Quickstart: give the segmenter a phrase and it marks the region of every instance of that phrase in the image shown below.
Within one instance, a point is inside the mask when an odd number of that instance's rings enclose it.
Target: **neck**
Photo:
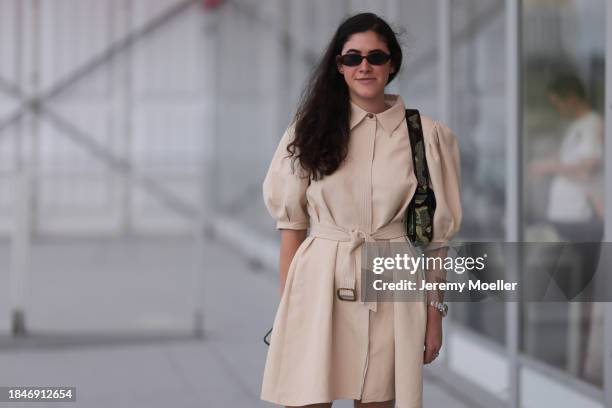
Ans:
[[[577,105],[575,110],[574,113],[576,119],[580,118],[587,114],[591,111],[591,106],[587,103],[582,103],[578,105]]]
[[[377,114],[385,111],[389,106],[385,103],[384,94],[371,99],[367,99],[361,98],[351,93],[350,97],[352,102],[354,103],[364,110],[368,112]]]

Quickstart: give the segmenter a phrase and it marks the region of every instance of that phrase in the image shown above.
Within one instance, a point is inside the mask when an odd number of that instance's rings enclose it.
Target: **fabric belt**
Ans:
[[[342,264],[342,278],[336,280],[336,294],[340,300],[357,300],[357,294],[356,285],[358,269],[356,251],[361,247],[364,242],[375,242],[379,240],[388,240],[400,238],[406,236],[405,227],[403,221],[398,221],[385,226],[372,233],[357,229],[350,230],[334,225],[318,223],[312,223],[310,227],[310,235],[319,238],[342,242],[350,242],[349,255]],[[375,312],[376,310],[377,301],[369,302],[365,302],[361,298],[361,304],[366,304],[369,309]]]

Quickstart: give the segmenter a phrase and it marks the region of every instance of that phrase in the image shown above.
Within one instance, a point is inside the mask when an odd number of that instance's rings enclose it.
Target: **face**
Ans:
[[[370,100],[379,98],[384,95],[384,90],[388,80],[389,75],[394,72],[394,68],[389,60],[381,65],[372,65],[364,58],[358,66],[351,67],[338,63],[338,70],[343,75],[348,87],[352,99],[357,99]],[[352,34],[343,46],[341,54],[355,53],[364,56],[376,51],[382,51],[390,55],[389,49],[387,45],[378,34],[372,31]]]
[[[556,94],[552,92],[548,94],[548,98],[551,104],[558,111],[561,116],[567,117],[571,116],[572,109],[574,102],[574,98],[571,96],[563,98]]]

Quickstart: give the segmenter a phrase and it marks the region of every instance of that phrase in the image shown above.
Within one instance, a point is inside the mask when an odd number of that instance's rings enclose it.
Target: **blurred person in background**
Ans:
[[[431,306],[427,300],[407,302],[366,302],[360,298],[360,248],[365,241],[381,240],[407,244],[404,216],[417,187],[403,99],[398,95],[385,94],[385,86],[395,78],[402,64],[402,51],[394,32],[384,20],[372,13],[362,13],[349,18],[340,25],[308,82],[295,117],[279,143],[263,183],[264,202],[281,232],[280,273],[281,298],[275,318],[263,378],[261,399],[286,406],[330,407],[336,399],[353,399],[355,407],[387,408],[396,404],[402,408],[422,407],[422,367],[436,359],[442,344],[443,299]],[[447,126],[421,114],[421,121],[429,171],[436,202],[432,243],[446,243],[458,231],[461,222],[459,152],[456,137]]]
[[[571,73],[557,76],[548,86],[548,99],[560,116],[571,121],[563,137],[558,153],[552,157],[531,162],[528,173],[536,177],[551,176],[552,180],[546,216],[548,221],[555,229],[561,241],[583,243],[570,246],[578,260],[579,270],[564,267],[558,264],[552,277],[568,299],[572,299],[589,286],[595,274],[600,258],[600,243],[603,238],[603,141],[604,123],[602,117],[593,109],[587,98],[585,87],[577,75]],[[603,377],[602,359],[603,355],[603,303],[590,303],[583,303],[588,321],[588,332],[584,341],[585,347],[581,350],[582,376],[595,384],[600,383]]]
[[[548,97],[551,104],[562,117],[570,119],[571,123],[563,137],[559,151],[551,157],[534,161],[529,167],[529,173],[535,177],[552,176],[546,217],[555,228],[561,239],[565,241],[593,242],[601,241],[603,234],[603,215],[600,201],[603,189],[601,174],[603,165],[603,121],[600,115],[594,111],[586,97],[585,87],[576,75],[567,74],[556,77],[548,86]]]

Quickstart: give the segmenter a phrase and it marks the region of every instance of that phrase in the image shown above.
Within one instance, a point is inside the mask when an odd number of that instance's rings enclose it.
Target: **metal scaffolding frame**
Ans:
[[[2,131],[23,119],[29,113],[36,117],[41,116],[49,120],[76,144],[117,173],[125,175],[132,174],[133,167],[130,161],[117,155],[96,141],[88,132],[84,131],[56,112],[48,106],[48,102],[53,98],[85,78],[103,65],[108,63],[122,53],[131,49],[136,42],[148,36],[177,16],[190,6],[198,2],[195,0],[184,0],[145,24],[142,28],[135,30],[111,45],[106,49],[58,81],[50,89],[27,96],[18,85],[0,77],[0,83],[6,89],[10,90],[12,96],[19,96],[22,100],[20,106],[13,112],[0,120],[0,137],[7,136]],[[198,209],[186,203],[161,185],[153,178],[144,175],[140,175],[134,179],[135,184],[140,186],[174,212],[190,219],[197,217]]]
[[[11,318],[11,332],[16,336],[26,335],[24,296],[27,279],[33,221],[33,208],[36,183],[36,156],[40,119],[46,119],[74,144],[104,164],[115,173],[128,177],[132,185],[138,186],[172,212],[188,219],[198,221],[193,225],[196,247],[203,243],[204,205],[193,205],[186,202],[166,188],[153,177],[134,173],[131,161],[115,153],[100,143],[91,135],[54,110],[49,106],[52,99],[89,76],[95,71],[124,53],[128,53],[139,41],[149,36],[199,2],[198,0],[183,0],[171,6],[139,28],[134,29],[57,81],[48,89],[39,91],[40,65],[40,0],[31,0],[31,2],[20,2],[16,10],[18,52],[23,52],[23,31],[26,8],[30,4],[33,31],[29,33],[32,41],[31,54],[31,71],[27,77],[30,81],[23,81],[21,58],[16,58],[18,79],[15,83],[0,76],[0,91],[20,100],[19,108],[0,120],[0,138],[6,137],[8,128],[15,125],[17,136],[17,170],[15,178],[18,195],[15,200],[17,211],[14,221],[11,250],[11,264],[9,278],[9,299]],[[203,311],[199,305],[194,314],[194,327],[196,334],[201,335],[203,330]],[[24,137],[30,137],[33,147],[28,160],[23,156]]]

